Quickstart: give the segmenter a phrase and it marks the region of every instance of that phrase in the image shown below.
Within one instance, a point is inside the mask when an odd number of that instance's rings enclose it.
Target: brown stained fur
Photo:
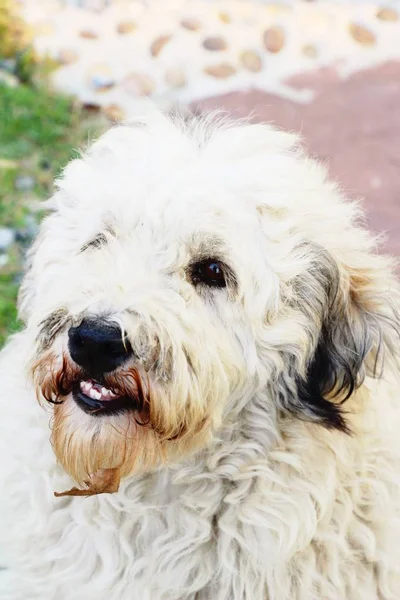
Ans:
[[[84,482],[86,489],[79,489],[75,487],[63,492],[54,492],[54,497],[73,496],[83,496],[87,497],[104,493],[114,493],[118,491],[121,477],[118,469],[100,469],[99,471],[92,475],[89,479]]]
[[[178,411],[157,382],[152,385],[151,394],[149,378],[132,367],[123,368],[115,373],[104,375],[102,384],[120,394],[132,398],[137,410],[116,416],[106,417],[81,414],[70,395],[76,384],[85,377],[81,369],[71,361],[67,355],[63,356],[61,362],[52,351],[46,351],[32,368],[39,401],[43,399],[54,405],[51,440],[56,455],[63,467],[84,489],[72,488],[66,495],[90,495],[118,491],[117,479],[131,474],[150,470],[178,455],[188,452],[205,443],[208,437],[211,423],[205,414],[185,408]],[[112,471],[116,477],[109,479],[103,475]]]

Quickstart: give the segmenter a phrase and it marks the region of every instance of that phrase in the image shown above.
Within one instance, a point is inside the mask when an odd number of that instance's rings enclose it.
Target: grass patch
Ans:
[[[0,84],[0,227],[8,227],[22,232],[27,225],[27,218],[39,219],[41,212],[36,210],[33,214],[30,207],[33,201],[37,202],[50,196],[53,190],[53,182],[67,162],[77,154],[77,149],[86,146],[89,135],[100,131],[104,125],[104,121],[98,117],[88,116],[69,98],[52,92],[44,87],[22,84],[15,87],[7,87]],[[0,348],[9,333],[15,331],[18,327],[15,305],[20,276],[23,266],[23,252],[17,243],[10,250],[7,264],[0,268]],[[29,190],[18,189],[18,180],[21,176],[32,178],[33,186]]]
[[[19,326],[17,318],[16,302],[18,290],[18,284],[16,279],[16,275],[21,261],[19,255],[17,258],[17,249],[13,248],[8,264],[0,270],[0,348],[8,335],[18,330]]]
[[[87,140],[100,132],[104,128],[105,120],[102,116],[86,113],[71,99],[50,90],[46,84],[49,74],[57,65],[49,59],[39,59],[32,46],[32,31],[20,17],[15,0],[0,0],[0,69],[9,85],[0,82],[0,227],[7,227],[19,233],[17,240],[7,251],[7,255],[0,254],[0,348],[8,335],[19,328],[16,311],[16,299],[24,261],[24,253],[35,223],[41,218],[40,201],[49,197],[53,191],[53,182],[63,168],[79,149],[86,146]]]

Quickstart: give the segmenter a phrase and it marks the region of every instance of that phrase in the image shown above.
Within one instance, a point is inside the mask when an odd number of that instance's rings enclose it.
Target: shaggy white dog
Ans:
[[[115,127],[66,168],[32,251],[20,296],[20,313],[26,328],[11,339],[0,358],[1,454],[0,545],[4,570],[0,574],[0,597],[6,600],[396,600],[400,598],[400,491],[399,290],[390,260],[377,254],[373,237],[358,224],[360,213],[326,177],[325,169],[302,153],[297,138],[264,125],[234,124],[214,119],[174,119],[152,112],[128,125]]]

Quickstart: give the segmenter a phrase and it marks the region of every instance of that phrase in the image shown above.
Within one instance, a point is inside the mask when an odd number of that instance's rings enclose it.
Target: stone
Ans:
[[[216,78],[222,79],[227,78],[235,74],[236,70],[234,66],[228,63],[218,63],[220,64],[213,65],[204,69],[204,71],[206,74]]]
[[[18,78],[14,75],[6,71],[0,70],[0,84],[4,85],[4,86],[12,88],[16,88],[19,84],[19,82]]]
[[[172,67],[167,69],[165,75],[165,81],[167,85],[173,88],[181,88],[185,86],[187,82],[187,78],[183,69],[179,67]]]
[[[102,107],[98,104],[94,102],[86,102],[82,104],[82,109],[87,112],[90,113],[95,114],[100,112],[101,108]]]
[[[17,60],[14,58],[3,58],[5,59],[0,59],[0,70],[9,72],[10,73],[15,73],[17,66]]]
[[[8,264],[9,260],[9,256],[6,254],[4,254],[0,253],[0,268],[4,267]],[[3,570],[1,567],[0,570]]]
[[[94,40],[98,38],[98,34],[91,30],[83,30],[79,32],[79,36],[82,38],[89,40]]]
[[[315,46],[311,44],[306,44],[308,45],[304,45],[302,49],[302,53],[309,58],[315,58],[318,56],[318,52],[316,47]]]
[[[1,227],[0,230],[0,251],[4,251],[8,249],[13,243],[15,240],[16,235],[14,230],[9,228]]]
[[[353,23],[349,24],[349,32],[353,39],[358,43],[365,46],[370,46],[376,44],[376,39],[374,34],[370,30],[363,26]]]
[[[219,12],[218,15],[219,20],[224,23],[227,24],[231,23],[231,19],[228,13],[224,12]]]
[[[252,72],[260,72],[262,68],[262,60],[260,55],[258,52],[251,50],[246,50],[241,53],[239,59],[241,66],[245,69]]]
[[[22,192],[25,192],[33,189],[36,183],[34,178],[30,175],[18,175],[15,179],[14,186],[15,184],[15,189]]]
[[[143,73],[133,72],[127,76],[124,80],[122,84],[126,92],[134,96],[149,96],[154,92],[155,88],[155,83],[151,77]]]
[[[285,42],[285,35],[283,29],[279,27],[272,27],[265,30],[263,36],[263,42],[266,49],[268,51],[271,53],[277,53],[281,51],[284,46]]]
[[[97,92],[103,92],[107,91],[111,89],[115,86],[115,80],[113,76],[112,72],[109,66],[105,64],[98,64],[92,66],[88,74],[89,83],[92,89],[93,89]]]
[[[152,43],[150,48],[150,52],[153,57],[157,57],[165,46],[171,39],[172,35],[164,35],[155,39]]]
[[[197,31],[201,28],[201,24],[199,20],[192,18],[191,19],[187,18],[188,19],[182,19],[180,22],[181,27],[190,31]]]
[[[103,110],[104,113],[107,118],[114,122],[120,122],[125,120],[126,116],[125,112],[124,111],[119,105],[115,104],[111,104],[104,107]]]
[[[399,19],[399,15],[397,11],[392,8],[388,7],[382,7],[376,12],[376,17],[380,20],[391,22],[395,22]]]
[[[212,36],[204,39],[203,43],[203,47],[207,50],[212,51],[222,51],[227,49],[227,44],[223,37],[217,36]]]
[[[137,28],[137,24],[133,21],[120,21],[122,22],[118,23],[116,29],[118,34],[125,35],[133,32]]]
[[[58,58],[58,62],[62,65],[68,65],[74,63],[78,60],[79,56],[77,52],[73,50],[67,49],[63,49],[65,50],[60,50],[60,51],[57,58]]]

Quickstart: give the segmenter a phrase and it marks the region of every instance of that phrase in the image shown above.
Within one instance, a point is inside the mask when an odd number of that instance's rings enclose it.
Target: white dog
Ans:
[[[359,224],[360,213],[326,177],[325,169],[302,153],[296,137],[263,125],[168,118],[154,111],[130,124],[109,130],[87,153],[67,166],[31,254],[20,297],[20,313],[26,328],[10,340],[0,359],[1,453],[0,545],[4,570],[0,572],[0,597],[4,600],[400,600],[400,444],[399,289],[390,259],[377,255],[375,239]]]

